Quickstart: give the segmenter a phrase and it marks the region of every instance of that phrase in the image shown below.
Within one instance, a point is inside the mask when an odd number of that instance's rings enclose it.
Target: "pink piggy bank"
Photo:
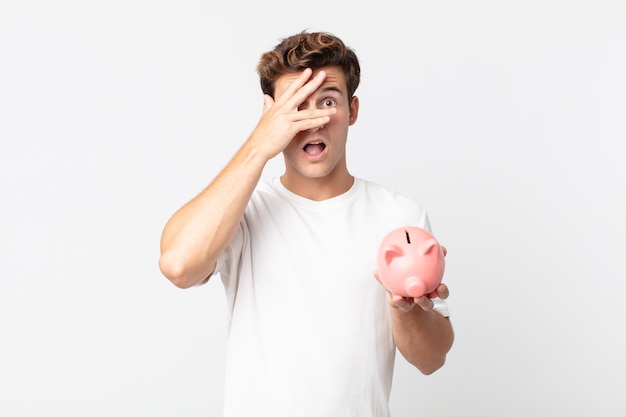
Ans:
[[[442,281],[445,265],[445,260],[442,248],[432,234],[422,228],[409,226],[396,229],[387,234],[383,239],[379,248],[377,260],[377,271],[381,282],[386,289],[392,293],[406,297],[420,297],[434,292]]]

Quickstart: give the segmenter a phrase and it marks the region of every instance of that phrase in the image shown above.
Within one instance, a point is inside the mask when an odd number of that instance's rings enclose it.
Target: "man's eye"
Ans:
[[[323,106],[327,107],[331,107],[335,105],[336,104],[334,100],[332,99],[327,99],[323,101]]]

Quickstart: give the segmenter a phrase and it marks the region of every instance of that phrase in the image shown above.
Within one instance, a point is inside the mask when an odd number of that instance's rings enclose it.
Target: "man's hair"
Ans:
[[[348,93],[348,97],[352,98],[360,82],[360,67],[358,59],[354,51],[345,45],[341,39],[327,32],[301,32],[301,33],[285,38],[270,51],[263,54],[257,66],[257,72],[260,77],[261,88],[263,93],[274,97],[275,83],[277,79],[283,75],[301,71],[307,68],[315,69],[326,66],[336,66],[342,69],[345,75]]]

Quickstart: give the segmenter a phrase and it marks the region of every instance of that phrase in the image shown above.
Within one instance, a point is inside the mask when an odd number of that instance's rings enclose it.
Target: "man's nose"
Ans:
[[[315,132],[319,130],[322,130],[324,127],[324,125],[321,126],[309,129],[306,130],[309,132]]]

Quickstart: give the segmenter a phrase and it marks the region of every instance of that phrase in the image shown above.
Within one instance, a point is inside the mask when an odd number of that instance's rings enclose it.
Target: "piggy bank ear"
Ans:
[[[388,265],[397,257],[403,256],[403,251],[401,247],[397,245],[389,245],[385,247],[384,252],[384,259],[386,264]]]
[[[433,238],[431,238],[424,241],[420,244],[420,248],[419,251],[421,255],[425,255],[430,253],[431,251],[437,247],[437,241]]]

